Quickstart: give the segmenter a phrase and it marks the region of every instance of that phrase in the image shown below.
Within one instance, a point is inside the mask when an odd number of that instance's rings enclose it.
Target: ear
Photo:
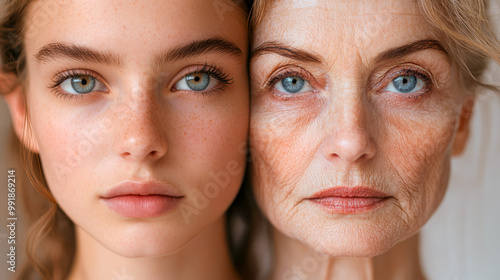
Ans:
[[[461,155],[464,151],[469,137],[470,129],[470,121],[472,114],[475,101],[475,97],[473,95],[466,97],[466,98],[463,104],[459,120],[458,128],[455,137],[452,149],[452,155],[457,156]]]
[[[24,132],[25,121],[28,116],[26,110],[26,102],[22,85],[16,85],[16,81],[17,77],[13,74],[6,74],[0,71],[0,90],[9,108],[14,130],[17,136],[25,147],[33,152],[38,153],[39,151],[38,143],[34,137],[30,125]]]

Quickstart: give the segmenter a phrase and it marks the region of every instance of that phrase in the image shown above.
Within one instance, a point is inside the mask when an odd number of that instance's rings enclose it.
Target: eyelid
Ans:
[[[276,84],[278,82],[286,77],[295,76],[301,77],[303,79],[307,82],[312,83],[311,85],[315,91],[317,86],[318,82],[314,76],[310,72],[299,66],[288,64],[283,66],[282,66],[275,70],[263,84],[262,88],[273,88]]]
[[[405,75],[414,75],[422,79],[426,83],[426,87],[432,86],[435,82],[433,76],[426,70],[419,66],[412,64],[407,64],[403,65],[400,65],[393,67],[380,76],[375,82],[372,88],[378,91],[384,90],[392,81],[394,79],[399,76]]]
[[[101,82],[106,85],[107,89],[108,87],[101,75],[94,71],[86,69],[71,69],[69,70],[59,71],[52,80],[52,85],[50,86],[51,88],[59,86],[55,84],[59,83],[63,83],[66,79],[78,76],[89,76]]]
[[[230,76],[229,72],[224,71],[222,67],[218,67],[212,64],[206,64],[202,65],[195,65],[189,66],[181,70],[176,76],[173,80],[172,84],[169,88],[171,92],[180,91],[184,91],[189,92],[186,90],[178,90],[174,86],[187,76],[191,74],[198,73],[205,73],[209,75],[209,76],[218,80],[219,84],[213,89],[205,91],[194,91],[199,94],[202,93],[210,93],[210,91],[214,91],[214,89],[219,91],[223,90],[228,85],[233,83],[234,79]]]
[[[85,69],[71,69],[67,70],[59,71],[52,80],[52,84],[48,86],[54,93],[56,96],[70,99],[71,98],[80,98],[88,95],[92,95],[97,92],[104,92],[109,93],[109,87],[102,76],[96,72],[91,70]],[[78,76],[88,76],[93,78],[104,86],[106,90],[102,91],[93,91],[88,93],[82,94],[75,94],[69,93],[64,90],[60,88],[61,84],[68,79]]]

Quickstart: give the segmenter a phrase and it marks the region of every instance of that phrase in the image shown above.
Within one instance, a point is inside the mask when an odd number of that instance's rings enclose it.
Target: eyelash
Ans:
[[[217,94],[223,93],[227,86],[234,82],[233,78],[230,78],[229,73],[224,72],[222,68],[214,65],[205,64],[201,69],[192,71],[183,75],[181,79],[185,78],[188,75],[196,73],[203,73],[207,74],[212,77],[216,78],[220,83],[218,86],[213,89],[204,92],[202,91],[197,92],[193,91],[186,91],[190,94],[197,95],[202,95],[208,97]],[[175,82],[174,87],[180,80],[180,79]],[[178,90],[172,87],[172,91],[176,91]]]
[[[83,98],[85,94],[72,94],[66,93],[58,87],[66,80],[72,78],[80,76],[88,76],[102,83],[101,79],[98,74],[94,73],[93,71],[81,69],[77,69],[75,70],[69,70],[58,74],[53,78],[52,83],[49,87],[56,96],[64,99],[68,99]]]
[[[92,71],[81,69],[77,69],[75,70],[69,70],[58,74],[53,78],[52,82],[49,87],[55,95],[57,97],[66,99],[83,98],[84,96],[90,94],[71,94],[65,93],[62,89],[61,91],[59,87],[65,80],[80,76],[88,76],[102,83],[101,79],[99,75]],[[223,72],[222,68],[212,65],[205,64],[201,69],[190,72],[184,75],[182,78],[190,74],[199,73],[205,73],[211,76],[216,78],[221,84],[215,88],[211,90],[206,92],[202,92],[190,93],[199,95],[200,93],[206,96],[210,96],[214,94],[221,93],[223,92],[227,85],[233,84],[233,79],[229,77],[229,73]]]
[[[415,100],[423,98],[428,95],[431,91],[432,85],[433,83],[431,78],[421,70],[414,66],[404,66],[403,68],[396,71],[390,74],[384,74],[380,81],[375,84],[377,85],[373,88],[381,88],[376,92],[385,92],[385,88],[397,77],[403,75],[413,75],[423,80],[425,87],[419,93],[415,94],[407,94],[398,98],[410,99]],[[300,71],[288,69],[276,75],[271,77],[265,84],[268,89],[272,89],[276,83],[285,78],[291,76],[298,76],[305,80],[309,82],[315,78],[308,72],[301,68],[300,67]],[[288,99],[297,97],[287,96],[287,100]],[[388,71],[389,72],[393,71],[394,68]]]
[[[413,75],[423,80],[425,84],[422,92],[414,94],[406,94],[400,98],[417,100],[418,99],[423,98],[431,92],[432,84],[432,79],[427,74],[423,73],[423,70],[419,70],[417,67],[411,66],[404,66],[403,68],[395,72],[388,75],[384,75],[384,77],[376,84],[378,88],[381,84],[385,85],[377,92],[384,92],[386,87],[393,81],[396,77],[404,75]]]
[[[299,71],[290,69],[287,69],[283,71],[278,73],[278,74],[271,77],[266,83],[266,87],[269,88],[273,88],[276,84],[278,82],[286,77],[297,76],[303,79],[308,82],[315,79],[308,73],[308,72],[301,68],[300,69]]]

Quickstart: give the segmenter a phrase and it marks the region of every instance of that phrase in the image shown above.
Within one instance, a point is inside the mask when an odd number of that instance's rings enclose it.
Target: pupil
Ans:
[[[393,80],[394,87],[399,91],[404,93],[408,93],[415,89],[418,83],[418,82],[417,78],[413,75],[410,75],[406,76],[400,76]]]
[[[96,83],[95,79],[94,79],[90,76],[76,76],[71,79],[71,85],[75,92],[79,94],[88,93],[94,90]]]
[[[301,77],[295,76],[289,76],[291,77],[287,77],[280,81],[283,87],[283,89],[289,93],[296,93],[300,92],[303,87],[305,83],[305,82]]]
[[[202,91],[206,89],[209,86],[210,82],[210,76],[207,74],[202,72],[198,72],[198,73],[189,74],[189,75],[185,77],[187,85],[191,90],[198,91]]]

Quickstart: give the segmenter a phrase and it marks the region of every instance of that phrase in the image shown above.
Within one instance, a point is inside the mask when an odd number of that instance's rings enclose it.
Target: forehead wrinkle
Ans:
[[[269,29],[265,30],[261,29],[257,38],[266,41],[264,37],[284,42],[291,46],[301,49],[312,50],[326,60],[328,72],[342,61],[346,61],[352,65],[353,60],[360,61],[358,66],[364,69],[370,69],[372,61],[377,54],[389,49],[403,45],[416,39],[434,38],[429,32],[421,32],[423,16],[419,14],[414,1],[409,1],[394,7],[377,6],[376,9],[369,9],[376,4],[364,5],[360,12],[355,13],[345,9],[356,7],[355,3],[348,2],[347,5],[334,6],[334,2],[322,1],[316,1],[320,4],[324,4],[325,9],[321,9],[317,6],[300,9],[300,6],[288,5],[286,10],[275,4],[267,13],[266,19],[261,26]],[[312,14],[316,15],[307,25],[301,24],[302,19],[311,18]],[[391,35],[391,30],[398,30],[397,35]],[[409,30],[404,26],[413,21]],[[307,32],[314,28],[319,31]],[[388,35],[392,36],[386,40],[384,37]]]

